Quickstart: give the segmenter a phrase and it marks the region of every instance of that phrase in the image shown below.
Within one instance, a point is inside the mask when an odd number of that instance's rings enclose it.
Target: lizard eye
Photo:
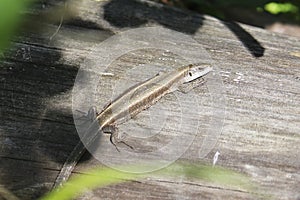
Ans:
[[[192,72],[189,72],[189,76],[192,76]]]

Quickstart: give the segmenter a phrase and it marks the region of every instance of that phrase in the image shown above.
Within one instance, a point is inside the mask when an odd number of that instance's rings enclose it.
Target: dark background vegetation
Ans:
[[[236,21],[251,25],[260,27],[268,29],[275,32],[278,32],[300,37],[300,16],[299,11],[300,5],[300,1],[285,0],[154,0],[154,1],[168,5],[190,10],[204,14],[212,15],[213,16],[226,21]]]
[[[194,11],[203,14],[207,14],[226,21],[236,21],[264,28],[277,32],[284,33],[300,37],[300,30],[299,26],[300,22],[300,16],[299,11],[300,5],[300,1],[284,0],[208,0],[152,0],[166,5]],[[9,42],[14,34],[18,33],[18,30],[22,23],[22,16],[37,0],[24,0],[20,1],[16,0],[0,0],[0,52],[8,46]],[[27,25],[31,23],[27,21]],[[70,4],[72,1],[68,1]],[[58,8],[58,12],[60,12]]]

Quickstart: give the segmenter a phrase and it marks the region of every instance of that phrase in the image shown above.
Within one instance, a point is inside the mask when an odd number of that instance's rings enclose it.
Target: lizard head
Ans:
[[[192,81],[209,73],[213,69],[210,64],[192,64],[188,65],[186,73],[185,72],[184,82],[188,82]]]

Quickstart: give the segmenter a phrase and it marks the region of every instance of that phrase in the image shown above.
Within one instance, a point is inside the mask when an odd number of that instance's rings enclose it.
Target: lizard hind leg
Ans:
[[[113,138],[114,138],[113,134],[111,132],[110,136],[110,140],[111,144],[113,144],[118,152],[120,152],[120,151],[115,142]]]
[[[119,143],[121,143],[125,145],[133,150],[134,150],[133,146],[130,145],[126,143],[123,139],[125,137],[120,138],[117,136],[115,137],[112,133],[112,137],[116,138],[116,142]],[[124,137],[124,132],[123,135]]]
[[[118,143],[121,143],[132,149],[135,149],[130,145],[128,144],[124,141],[123,140],[124,137],[120,137],[118,130],[115,126],[108,126],[110,127],[105,127],[103,130],[104,133],[110,134],[110,140],[111,144],[113,144],[118,152],[120,152],[119,148],[117,146]]]

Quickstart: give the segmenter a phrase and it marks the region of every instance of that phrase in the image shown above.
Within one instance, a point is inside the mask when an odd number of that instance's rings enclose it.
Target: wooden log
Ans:
[[[71,20],[64,21],[57,32],[58,26],[44,21],[40,22],[42,28],[38,31],[28,30],[14,39],[13,48],[6,52],[0,68],[1,116],[0,140],[1,144],[0,159],[0,184],[22,199],[34,199],[49,191],[59,171],[68,155],[79,140],[73,122],[72,107],[72,90],[78,70],[88,53],[95,51],[93,45],[102,41],[119,32],[139,27],[160,26],[191,35],[209,54],[219,71],[223,86],[223,94],[226,98],[226,112],[222,133],[211,153],[201,160],[193,156],[199,146],[193,145],[180,159],[191,162],[200,161],[211,163],[215,152],[221,153],[217,164],[246,174],[261,187],[263,191],[276,199],[296,199],[300,197],[299,189],[300,183],[300,151],[298,147],[300,143],[300,97],[299,93],[300,83],[300,39],[273,33],[258,28],[231,22],[223,22],[214,18],[176,9],[147,1],[112,0],[110,1],[76,1],[66,3],[76,7],[77,11]],[[96,190],[90,194],[96,198],[173,199],[177,198],[196,199],[236,198],[255,199],[250,193],[212,185],[208,183],[196,181],[152,177],[146,180],[121,184]],[[37,3],[26,15],[33,17],[51,7],[64,4],[58,1],[49,1]],[[103,164],[86,154],[75,170],[76,174],[90,167]],[[119,60],[118,66],[143,62],[133,56]],[[200,88],[195,92],[203,94],[203,103],[209,108],[210,95]],[[99,108],[107,102],[101,101]],[[155,54],[148,52],[148,57]],[[144,73],[150,73],[146,69]]]

